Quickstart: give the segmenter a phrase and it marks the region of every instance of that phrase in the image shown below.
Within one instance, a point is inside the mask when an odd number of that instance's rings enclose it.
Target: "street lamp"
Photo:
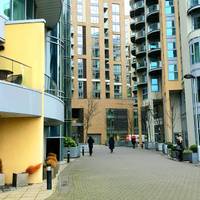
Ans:
[[[193,89],[194,97],[195,113],[195,133],[197,148],[198,157],[198,161],[200,161],[200,154],[199,139],[198,123],[198,102],[197,87],[197,77],[191,74],[185,74],[184,77],[186,79],[192,79],[193,81]]]

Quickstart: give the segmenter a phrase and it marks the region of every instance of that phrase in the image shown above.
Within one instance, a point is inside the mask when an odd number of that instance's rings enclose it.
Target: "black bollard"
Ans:
[[[52,188],[52,171],[51,166],[47,166],[46,170],[47,176],[47,190],[51,190]]]
[[[82,146],[82,156],[84,156],[84,146]]]
[[[71,162],[70,161],[70,151],[68,149],[67,154],[67,163]]]

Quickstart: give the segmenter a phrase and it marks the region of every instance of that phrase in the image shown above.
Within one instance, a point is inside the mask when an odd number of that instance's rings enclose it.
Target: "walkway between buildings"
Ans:
[[[192,164],[174,161],[169,159],[161,153],[142,149],[136,149],[121,147],[117,147],[112,155],[106,146],[94,146],[94,153],[91,157],[87,154],[79,159],[77,159],[64,169],[58,181],[59,183],[56,192],[47,200],[200,200],[200,167]]]

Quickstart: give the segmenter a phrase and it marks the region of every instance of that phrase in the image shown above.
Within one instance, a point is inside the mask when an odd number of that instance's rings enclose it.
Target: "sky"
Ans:
[[[125,14],[128,15],[129,15],[130,6],[129,5],[129,0],[124,0],[125,6]]]

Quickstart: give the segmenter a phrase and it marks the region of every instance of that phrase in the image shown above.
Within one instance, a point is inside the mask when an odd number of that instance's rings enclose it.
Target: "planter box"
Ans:
[[[197,164],[198,162],[198,153],[193,153],[191,154],[190,155],[190,162],[194,164]]]
[[[167,154],[168,148],[167,149],[167,144],[163,144],[162,147],[163,149],[162,150],[164,154]]]
[[[5,174],[1,173],[0,174],[0,186],[4,186],[5,184]]]
[[[155,143],[153,142],[148,142],[148,149],[155,149]]]
[[[191,159],[191,153],[183,153],[183,161],[190,161]]]
[[[67,153],[69,149],[70,152],[70,158],[75,158],[80,157],[80,147],[78,146],[76,147],[65,147],[64,150],[64,157],[67,158]]]
[[[13,178],[12,183],[13,187],[18,187],[27,186],[28,184],[28,173],[13,173]]]

